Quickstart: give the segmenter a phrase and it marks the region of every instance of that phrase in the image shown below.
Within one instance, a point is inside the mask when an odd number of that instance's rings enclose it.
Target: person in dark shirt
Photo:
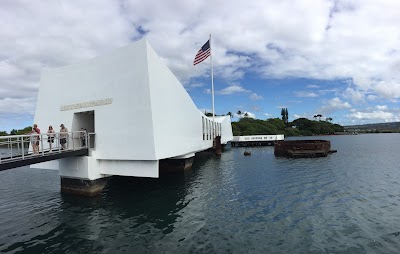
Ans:
[[[37,134],[41,134],[40,130],[37,125],[38,124],[34,124],[33,127],[33,128]],[[36,143],[37,149],[38,154],[40,151],[39,140],[40,142],[40,136],[38,136],[37,139]]]

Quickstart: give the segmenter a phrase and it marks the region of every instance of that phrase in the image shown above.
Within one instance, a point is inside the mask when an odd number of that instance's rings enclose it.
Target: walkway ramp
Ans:
[[[36,134],[32,135],[17,135],[0,137],[0,171],[34,164],[54,160],[77,156],[88,156],[89,150],[87,144],[90,144],[89,135],[84,131],[76,131],[78,132]],[[39,143],[39,150],[37,153],[33,153],[32,148],[33,141]],[[54,141],[52,144],[52,150],[50,151],[48,140],[50,136]],[[64,138],[65,140],[64,148],[60,143]]]

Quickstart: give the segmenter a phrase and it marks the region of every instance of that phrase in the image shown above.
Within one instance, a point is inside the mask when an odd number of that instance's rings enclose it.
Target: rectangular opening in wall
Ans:
[[[81,131],[82,127],[88,133],[90,134],[89,141],[91,142],[88,144],[90,149],[91,148],[95,148],[95,134],[94,136],[95,130],[95,111],[93,110],[91,111],[78,112],[74,113],[72,124],[72,129],[69,131]],[[78,138],[73,142],[76,142],[77,147],[81,146],[83,141]]]

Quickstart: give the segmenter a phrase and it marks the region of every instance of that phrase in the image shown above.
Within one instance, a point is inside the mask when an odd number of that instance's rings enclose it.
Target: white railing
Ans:
[[[94,148],[94,133],[88,133],[85,131],[76,131],[72,132],[60,132],[54,133],[32,134],[20,135],[0,136],[0,164],[9,161],[22,160],[27,158],[31,158],[35,156],[43,156],[55,153],[61,153],[67,151],[71,151],[92,148]]]

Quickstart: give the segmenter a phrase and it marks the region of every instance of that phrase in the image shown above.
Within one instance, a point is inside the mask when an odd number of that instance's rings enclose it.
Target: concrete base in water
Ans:
[[[159,163],[159,170],[160,174],[169,173],[176,173],[183,172],[192,168],[194,157],[190,157],[192,158],[178,159],[168,159],[160,160]]]
[[[69,178],[65,177],[61,177],[61,192],[63,193],[67,193],[76,195],[87,196],[94,196],[100,194],[107,183],[109,179],[108,177],[106,178],[102,178],[94,180],[82,179]]]
[[[214,145],[215,153],[217,156],[221,156],[222,151],[221,136],[217,136],[214,141]]]

